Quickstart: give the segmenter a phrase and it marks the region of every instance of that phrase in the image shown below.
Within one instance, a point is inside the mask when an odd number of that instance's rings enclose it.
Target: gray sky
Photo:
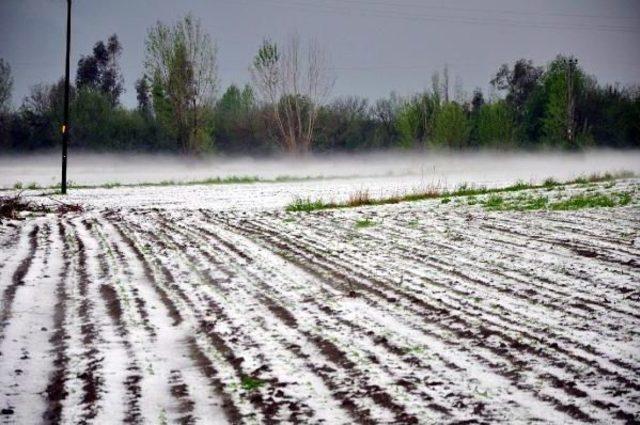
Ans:
[[[467,92],[478,86],[486,91],[490,79],[501,63],[511,62],[520,57],[527,57],[542,65],[559,53],[576,54],[587,72],[595,75],[601,82],[640,83],[640,0],[260,0],[74,0],[74,21],[72,47],[72,73],[81,54],[88,54],[96,41],[117,32],[124,48],[121,64],[127,90],[122,99],[125,105],[135,105],[134,81],[143,73],[144,43],[147,28],[159,20],[169,23],[190,12],[201,18],[204,26],[217,42],[219,70],[223,89],[232,82],[242,84],[249,81],[248,65],[265,35],[277,41],[296,31],[304,38],[314,37],[329,51],[336,79],[333,95],[361,95],[373,99],[387,95],[392,90],[403,96],[430,86],[430,75],[448,62],[452,76],[459,75]],[[35,83],[53,82],[63,74],[65,0],[0,0],[0,55],[11,63],[15,82],[13,101],[17,106]]]

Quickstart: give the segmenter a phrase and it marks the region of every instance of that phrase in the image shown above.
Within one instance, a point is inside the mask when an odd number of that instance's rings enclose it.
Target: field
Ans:
[[[29,214],[24,220],[5,220],[0,227],[0,409],[0,423],[290,423],[436,423],[639,423],[640,401],[640,178],[625,178],[465,196],[444,196],[417,202],[287,213],[286,204],[302,194],[346,200],[346,191],[365,183],[341,180],[199,186],[77,189],[64,201],[83,205],[83,212]],[[389,177],[366,179],[376,197],[413,186],[416,182]],[[62,198],[28,191],[29,200],[54,205]]]

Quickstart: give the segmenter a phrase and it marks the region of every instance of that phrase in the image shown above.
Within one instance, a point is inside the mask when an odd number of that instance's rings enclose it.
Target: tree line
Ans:
[[[366,98],[352,96],[329,99],[334,81],[325,50],[315,41],[305,43],[295,34],[280,44],[265,38],[250,64],[251,83],[242,87],[232,84],[221,93],[218,77],[216,44],[197,19],[189,15],[171,25],[159,22],[148,30],[145,42],[145,72],[135,83],[137,108],[125,108],[120,101],[125,82],[118,64],[123,48],[116,34],[103,41],[98,41],[90,53],[80,58],[71,92],[71,138],[73,148],[97,151],[162,151],[194,154],[211,152],[238,153],[297,153],[419,147],[455,149],[478,148],[511,149],[610,147],[625,148],[640,147],[640,88],[600,83],[585,72],[574,57],[560,55],[543,67],[524,59],[501,66],[491,81],[489,94],[477,89],[468,96],[458,78],[452,86],[448,66],[432,75],[430,88],[406,98],[393,94],[372,103]],[[12,78],[10,65],[0,58],[0,152],[54,149],[60,144],[64,82],[35,85],[17,109],[11,109]]]

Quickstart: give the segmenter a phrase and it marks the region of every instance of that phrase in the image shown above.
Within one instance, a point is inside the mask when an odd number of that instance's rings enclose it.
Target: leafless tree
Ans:
[[[8,62],[6,62],[0,57],[0,112],[10,109],[11,94],[13,86],[13,79],[11,75],[11,68]]]
[[[288,152],[307,153],[311,147],[319,107],[325,102],[333,86],[334,80],[328,68],[328,60],[325,52],[316,41],[310,41],[307,45],[303,46],[297,34],[289,36],[282,51],[276,43],[267,39],[263,41],[250,69],[253,81],[259,94],[272,112],[272,120],[278,131],[282,147]]]

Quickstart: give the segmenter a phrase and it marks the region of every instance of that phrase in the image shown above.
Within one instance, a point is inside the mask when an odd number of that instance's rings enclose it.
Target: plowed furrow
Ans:
[[[220,397],[222,409],[219,413],[226,416],[229,422],[236,423],[240,411],[229,395],[224,390],[224,385],[220,379],[220,371],[209,364],[203,357],[207,357],[191,335],[197,332],[197,326],[203,315],[197,311],[196,306],[182,289],[183,285],[178,285],[173,275],[156,257],[152,261],[148,256],[150,252],[141,250],[141,240],[152,241],[143,231],[133,229],[132,223],[119,221],[112,223],[118,226],[118,234],[122,236],[123,249],[128,248],[131,252],[123,252],[128,259],[139,259],[142,273],[147,279],[146,284],[157,285],[157,291],[150,290],[144,292],[154,310],[165,307],[167,314],[155,315],[154,319],[158,328],[165,329],[158,336],[157,341],[146,341],[146,348],[158,352],[168,350],[174,353],[171,361],[152,364],[154,369],[161,369],[154,372],[154,377],[170,375],[173,370],[181,369],[187,393],[181,396],[181,400],[174,412],[167,412],[174,421],[189,421],[211,414],[212,403]],[[200,390],[204,382],[212,383],[217,397],[213,400]],[[160,383],[156,383],[145,374],[146,391],[154,391]],[[182,357],[188,361],[188,365],[176,361]],[[184,411],[185,405],[192,406],[189,412]],[[198,394],[198,398],[192,398],[190,394]],[[168,392],[173,397],[172,390],[168,387]],[[190,323],[194,324],[188,328],[184,327]],[[177,296],[176,291],[180,290],[181,294]],[[170,330],[176,326],[175,332]],[[178,354],[184,352],[183,357]]]
[[[118,386],[123,389],[123,399],[121,399],[124,409],[121,420],[125,423],[140,423],[143,419],[141,409],[141,388],[142,372],[138,352],[132,343],[133,337],[131,332],[141,320],[135,307],[131,306],[131,292],[127,290],[122,267],[125,263],[107,232],[99,221],[94,220],[89,222],[83,223],[85,230],[92,239],[96,253],[94,270],[100,270],[103,276],[93,275],[93,289],[96,299],[101,299],[101,311],[108,317],[110,326],[102,339],[107,343],[120,345],[119,350],[126,356],[121,359],[108,359],[111,363],[110,367],[117,367],[122,380],[108,383],[111,387]],[[116,394],[108,394],[110,400],[105,400],[104,404],[114,403]],[[100,365],[107,371],[107,364]],[[148,327],[143,327],[147,332],[148,336]],[[109,378],[116,380],[115,376]],[[103,418],[106,412],[102,412]]]
[[[436,262],[429,266],[435,267],[446,273],[452,273],[455,275],[466,278],[465,274],[461,274],[454,269],[452,265],[443,262],[430,256],[426,259]],[[520,328],[523,322],[526,326],[526,321],[524,322],[511,319],[507,316],[512,313],[505,311],[506,315],[497,315],[494,311],[484,310],[482,313],[491,317],[492,316],[499,320],[506,321],[516,326],[516,331],[520,331],[519,326]],[[413,270],[420,270],[420,265],[424,266],[425,256],[420,256],[419,261],[414,264],[400,265],[400,269],[405,270],[409,275],[414,274]],[[546,335],[548,331],[533,328],[531,334],[526,336],[536,340],[536,343],[541,343],[540,338],[536,337],[541,333]],[[479,287],[491,287],[491,281],[478,281],[471,278],[471,283],[479,283]],[[406,249],[404,255],[409,255],[421,249],[414,246]],[[461,306],[445,306],[451,308],[455,311],[463,310],[470,308],[465,305]],[[430,284],[438,286],[437,280],[442,278],[437,276],[429,281]],[[467,298],[471,296],[472,292],[459,292],[457,294]],[[552,350],[557,347],[557,343],[549,343],[552,345],[548,349]],[[386,255],[384,253],[376,253],[373,251],[373,257]],[[450,285],[442,287],[448,291],[452,290]],[[299,236],[298,240],[304,240],[308,238]],[[419,286],[412,289],[414,291],[420,291]],[[349,257],[349,254],[341,254],[342,257]],[[314,239],[313,243],[317,245],[318,239]],[[482,307],[473,306],[474,310]],[[441,264],[448,266],[444,269]],[[468,268],[470,269],[475,268],[475,265]],[[390,249],[385,246],[386,252]],[[440,255],[438,258],[447,258]],[[456,256],[457,260],[460,261],[460,257]],[[501,310],[501,305],[496,307]],[[369,251],[374,249],[370,246]],[[352,261],[357,261],[354,257]],[[443,295],[446,297],[448,292]],[[384,240],[384,236],[380,239]],[[588,350],[592,354],[592,350]]]
[[[69,358],[68,351],[68,336],[66,328],[69,297],[67,286],[67,282],[71,260],[70,255],[70,248],[64,224],[58,219],[57,224],[57,230],[59,237],[63,244],[61,248],[62,258],[62,268],[59,274],[55,292],[56,300],[54,307],[52,334],[49,341],[52,346],[54,370],[51,374],[45,391],[47,404],[43,417],[43,422],[55,424],[60,423],[62,416],[62,402],[66,397],[69,390],[66,384],[67,378]]]
[[[251,273],[251,267],[244,264],[238,264],[236,273],[247,275],[247,279],[259,287],[256,297],[262,301],[266,306],[288,326],[298,329],[304,321],[299,317],[313,316],[312,324],[321,325],[323,329],[335,329],[340,333],[354,333],[359,336],[353,341],[356,346],[361,339],[367,341],[372,346],[381,346],[384,350],[384,354],[377,353],[381,358],[407,363],[405,367],[401,364],[395,364],[391,369],[398,380],[403,381],[402,375],[406,374],[408,379],[412,379],[410,375],[420,361],[414,357],[405,361],[401,349],[392,345],[383,337],[370,330],[365,332],[363,328],[347,320],[340,320],[338,312],[332,311],[328,305],[316,302],[312,297],[307,297],[306,301],[295,299],[295,286],[288,290],[282,286],[288,285],[286,277],[282,276],[282,280],[278,279],[273,282],[278,271],[274,270],[269,273],[273,279],[269,279],[269,283],[261,277],[261,273]],[[221,243],[219,250],[215,247],[212,251],[219,255],[225,251],[225,247],[233,246],[229,257],[222,260],[230,264],[237,263],[232,256],[239,251],[243,253],[241,257],[245,258],[250,256],[239,249],[241,244],[237,240],[227,241],[218,234],[193,224],[189,228],[201,232],[200,236],[195,233],[194,237],[208,237],[212,243]],[[286,300],[286,304],[296,309],[291,311],[276,302],[272,297],[278,295]],[[434,413],[441,413],[448,410],[434,402],[431,407]],[[363,347],[359,347],[363,352],[372,352]],[[412,392],[413,388],[407,388],[408,393],[416,395]],[[269,264],[269,261],[264,261],[260,264]],[[253,252],[254,257],[257,252]]]
[[[435,333],[427,331],[423,325],[419,328],[428,333],[433,337],[441,339],[447,343],[453,343],[450,339],[438,333],[453,334],[461,341],[478,342],[473,346],[479,353],[484,350],[474,347],[478,344],[493,355],[505,359],[511,366],[499,365],[478,354],[480,361],[502,375],[509,378],[517,388],[532,392],[537,398],[555,405],[560,410],[565,409],[564,404],[551,396],[539,394],[529,386],[520,382],[521,374],[511,374],[507,371],[513,368],[527,371],[526,363],[521,361],[499,346],[486,344],[481,333],[475,333],[464,328],[470,328],[469,324],[458,318],[447,320],[448,324],[441,318],[435,323],[429,321],[426,326],[436,326],[440,330]],[[393,305],[394,309],[401,308],[405,311],[410,311],[417,317],[425,317],[425,311],[430,312],[427,317],[431,320],[440,316],[451,319],[447,313],[424,302],[408,294],[401,294],[388,287],[384,283],[376,282],[376,288],[365,282],[358,281],[362,277],[350,270],[348,274],[337,272],[329,267],[330,273],[335,281],[340,275],[345,287],[349,286],[364,292],[359,296],[364,296],[372,303],[382,302],[382,308],[386,310],[390,308],[389,304]],[[304,257],[298,264],[303,266],[308,264],[312,271],[320,262],[316,256],[312,266]],[[285,255],[288,259],[301,249],[297,247],[289,250]],[[575,406],[574,414],[590,417]],[[248,223],[244,222],[242,228],[236,228],[237,231],[246,231]],[[402,302],[406,298],[409,304]],[[282,249],[282,244],[275,248]],[[398,313],[401,317],[407,314]],[[424,323],[424,318],[419,321]]]
[[[462,261],[470,260],[475,261],[471,268],[485,271],[489,273],[499,273],[510,272],[508,278],[517,280],[524,285],[538,289],[541,296],[562,297],[566,299],[575,299],[578,303],[585,304],[593,308],[635,317],[636,313],[632,311],[619,309],[609,303],[603,302],[595,297],[592,290],[575,285],[575,280],[554,271],[560,264],[551,262],[548,267],[543,268],[533,267],[543,260],[539,257],[534,256],[535,251],[530,248],[519,249],[512,246],[506,246],[497,253],[492,250],[492,244],[487,242],[484,234],[480,231],[476,238],[464,238],[461,242],[446,240],[437,233],[432,232],[428,243],[437,247],[439,251],[444,251],[458,259],[458,254],[463,254]],[[428,252],[423,246],[425,241],[411,236],[411,230],[404,227],[391,226],[397,231],[387,235],[398,238],[403,234],[403,240],[412,241],[411,245],[398,241],[398,246],[423,254]],[[533,266],[515,268],[510,266],[508,259]],[[553,276],[554,280],[550,281],[549,276]]]
[[[54,301],[53,293],[57,278],[47,273],[58,273],[59,267],[47,267],[47,263],[54,255],[52,246],[55,242],[55,236],[51,234],[50,225],[46,221],[38,220],[37,249],[27,270],[21,278],[21,282],[14,295],[10,318],[5,322],[2,330],[3,338],[0,342],[0,408],[14,411],[10,417],[0,414],[0,422],[6,423],[7,419],[12,419],[14,423],[33,423],[42,421],[41,415],[46,409],[46,401],[39,395],[45,390],[49,376],[53,368],[52,362],[43,355],[50,347],[48,340],[53,323],[49,308]],[[18,257],[12,261],[17,269],[24,264],[24,258]],[[28,235],[21,243],[29,242],[26,251],[29,252],[32,243]],[[15,270],[11,276],[15,278]]]
[[[12,316],[12,309],[15,299],[19,287],[25,284],[24,280],[35,257],[38,246],[38,241],[37,237],[39,229],[39,225],[35,224],[28,233],[28,249],[25,255],[18,264],[11,277],[10,283],[3,290],[1,304],[2,308],[0,312],[0,342],[4,341],[4,332],[7,325]]]
[[[78,376],[82,382],[82,392],[81,403],[83,407],[83,414],[78,420],[85,423],[90,421],[96,417],[100,408],[100,399],[104,390],[102,373],[103,367],[102,361],[103,356],[97,344],[101,339],[100,331],[94,322],[95,314],[93,299],[95,294],[89,286],[93,284],[93,280],[88,269],[86,247],[74,224],[70,223],[74,241],[74,247],[76,251],[77,265],[76,269],[77,275],[77,294],[79,298],[77,308],[77,315],[80,321],[80,332],[83,346],[81,355],[86,365]]]
[[[233,364],[238,376],[248,376],[237,361],[234,352],[239,349],[232,349],[230,345],[215,332],[210,332],[216,325],[206,321],[202,330],[210,339],[212,344]],[[225,306],[236,305],[245,305],[255,303],[256,300],[250,299],[241,301],[232,302],[225,298],[230,296],[230,291],[209,275],[203,274],[201,279],[222,292],[221,298],[226,299]],[[196,270],[204,268],[205,263],[221,264],[222,263],[201,252],[204,259],[195,254],[187,254],[188,261],[195,266]],[[231,323],[236,321],[226,315],[225,311],[232,312],[227,308],[223,309],[221,304],[217,303],[210,297],[208,308],[215,314],[217,318],[223,317]],[[165,221],[164,225],[173,230],[167,232],[167,234],[177,235],[182,234],[185,241],[190,241],[192,246],[192,252],[198,245],[192,237],[184,237],[183,232],[178,230],[170,225]],[[188,252],[190,248],[182,242],[173,238],[172,243],[175,243],[182,252]],[[260,345],[265,343],[256,336],[245,342],[245,345]],[[306,404],[298,400],[296,410],[301,410],[300,415],[304,415],[304,411],[309,408],[304,406]],[[279,386],[278,379],[274,376],[264,380],[273,381],[275,388]],[[281,344],[284,344],[283,349],[290,343],[279,340]],[[264,372],[269,372],[274,366],[268,366]],[[270,363],[267,359],[261,358],[260,362]],[[308,416],[314,415],[313,411],[309,410]],[[256,357],[260,358],[262,357],[259,353]],[[282,387],[280,392],[287,389]],[[246,293],[247,287],[242,291]],[[256,306],[252,306],[252,310]]]
[[[444,240],[442,243],[430,241],[429,245],[436,245],[439,250],[446,251],[446,253],[438,252],[430,255],[419,244],[408,245],[399,242],[396,249],[386,249],[386,252],[394,252],[398,257],[412,260],[415,265],[401,265],[408,270],[407,274],[414,274],[415,266],[425,265],[429,260],[433,262],[432,266],[439,268],[447,273],[459,275],[458,269],[474,270],[476,272],[487,273],[488,277],[483,279],[478,286],[473,284],[458,291],[452,285],[440,285],[445,289],[459,295],[469,297],[481,290],[481,296],[489,301],[492,300],[485,291],[489,288],[494,288],[498,283],[500,293],[518,298],[526,302],[536,302],[535,306],[530,305],[526,308],[528,312],[527,321],[534,308],[541,305],[540,296],[544,300],[550,296],[546,293],[550,291],[559,302],[564,302],[570,309],[575,308],[587,311],[588,316],[572,314],[569,318],[575,324],[574,328],[580,329],[588,323],[593,323],[589,319],[605,314],[609,317],[613,315],[619,315],[623,321],[626,316],[636,317],[636,315],[626,310],[618,309],[607,303],[584,298],[568,291],[560,291],[552,289],[554,282],[547,278],[536,276],[521,269],[511,269],[501,262],[499,266],[485,267],[486,257],[476,257],[473,250],[466,249],[470,244],[464,244],[465,248],[461,249],[457,248],[456,244],[444,245]],[[562,313],[558,318],[565,323],[568,318],[566,314],[568,310],[556,306],[555,311]],[[575,345],[597,356],[603,355],[575,340]],[[501,304],[492,305],[493,309],[504,310],[503,304],[510,298],[499,297]],[[522,308],[511,308],[511,315],[525,310],[527,304],[515,303]],[[609,323],[612,331],[618,330],[619,324]],[[396,233],[389,234],[385,232],[383,237],[398,237]],[[548,315],[541,316],[547,324],[550,318]],[[535,281],[541,281],[545,285],[536,285]],[[555,339],[558,335],[548,334]],[[531,300],[532,295],[539,296]],[[431,281],[435,286],[439,283]],[[537,290],[533,290],[530,286],[534,286]]]
[[[206,273],[202,272],[193,261],[193,257],[189,255],[187,247],[181,242],[173,239],[173,235],[168,235],[163,241],[164,248],[170,248],[175,244],[175,252],[180,253],[178,257],[172,259],[181,261],[165,264],[168,269],[177,266],[187,268],[200,283],[194,286],[199,291],[185,291],[184,295],[192,300],[191,309],[194,313],[193,321],[195,328],[202,337],[199,342],[205,341],[218,352],[230,369],[226,372],[218,370],[218,374],[223,373],[223,376],[233,370],[234,381],[239,382],[254,375],[254,371],[244,366],[244,360],[249,360],[251,351],[255,353],[251,362],[259,366],[269,362],[259,352],[252,348],[247,351],[247,347],[254,347],[256,343],[249,339],[242,327],[237,325],[238,319],[227,316],[228,309],[223,309],[222,304],[216,301],[212,292],[200,290],[206,288],[205,284],[213,283]],[[256,394],[247,394],[248,401],[263,412],[266,421],[271,421],[281,408],[272,397],[280,385],[276,378],[268,380],[268,384],[255,390]],[[232,342],[227,335],[223,337],[216,330],[216,326],[220,326],[221,321],[224,327],[232,328],[235,336]],[[244,350],[238,346],[238,337],[244,340]],[[241,359],[234,353],[245,351],[245,358]],[[302,411],[306,410],[303,404],[298,403]],[[215,321],[211,321],[210,316],[215,317]]]
[[[409,274],[413,273],[412,270],[418,269],[419,263],[412,265],[401,265],[402,270],[407,270]],[[502,320],[506,320],[505,319],[513,324],[518,324],[514,322],[507,318],[503,318]],[[491,316],[493,314],[489,311],[485,311],[484,314]],[[539,338],[532,336],[539,344],[541,342]],[[484,286],[488,285],[488,282],[481,282]],[[596,354],[591,350],[587,350],[590,354]],[[449,258],[446,256],[440,256],[437,258]],[[449,306],[450,308],[455,309],[455,306]],[[442,262],[436,259],[432,259],[435,261]],[[630,370],[635,370],[635,368],[628,367],[632,369]],[[471,269],[474,267],[469,267],[466,269]],[[566,354],[566,350],[562,350],[565,354]],[[504,313],[509,314],[508,311]],[[376,255],[374,251],[373,255]],[[451,264],[450,267],[454,267]],[[377,254],[380,255],[385,255],[383,254]],[[414,290],[418,290],[417,288]],[[316,244],[317,246],[317,239]],[[430,282],[435,283],[436,282]],[[449,288],[446,289],[449,290]],[[603,357],[606,358],[606,356]],[[527,335],[530,336],[532,335]]]
[[[640,251],[624,243],[613,243],[602,241],[596,236],[587,237],[588,231],[581,226],[575,226],[566,231],[562,227],[551,224],[546,217],[541,219],[537,225],[533,228],[527,224],[513,218],[508,218],[501,220],[504,224],[523,232],[527,232],[532,236],[550,244],[560,244],[568,247],[580,255],[588,256],[588,258],[600,258],[606,261],[624,265],[635,264],[632,260],[640,255]]]
[[[529,346],[513,339],[513,338],[504,334],[500,330],[497,329],[493,330],[485,330],[484,333],[489,332],[489,334],[498,335],[509,345],[524,348],[528,354],[536,356],[542,356],[548,360],[554,360],[548,354],[536,347]],[[605,372],[609,375],[616,375],[612,372],[604,369],[594,362],[579,356],[572,355],[573,359],[587,364],[595,368],[600,372]],[[624,384],[634,386],[635,384],[619,376],[615,378],[625,381]],[[353,276],[357,276],[358,272],[355,270],[350,270],[346,275]],[[591,404],[597,406],[600,404],[594,399]],[[304,249],[304,247],[298,245],[295,249],[297,250]],[[468,328],[468,324],[463,322],[464,326]],[[378,281],[378,287],[383,286]],[[314,260],[317,262],[317,255]],[[372,275],[371,271],[368,275]],[[567,370],[570,371],[571,367]],[[462,320],[459,317],[458,320]]]
[[[638,264],[634,258],[620,258],[605,252],[595,253],[590,246],[569,241],[570,240],[562,240],[555,237],[545,237],[527,233],[526,230],[516,229],[513,227],[506,227],[502,224],[485,224],[484,226],[489,229],[505,233],[519,237],[535,240],[547,245],[546,251],[553,254],[558,255],[557,247],[561,247],[573,253],[577,253],[607,264],[621,266],[623,272],[628,273],[640,268],[640,264]]]

